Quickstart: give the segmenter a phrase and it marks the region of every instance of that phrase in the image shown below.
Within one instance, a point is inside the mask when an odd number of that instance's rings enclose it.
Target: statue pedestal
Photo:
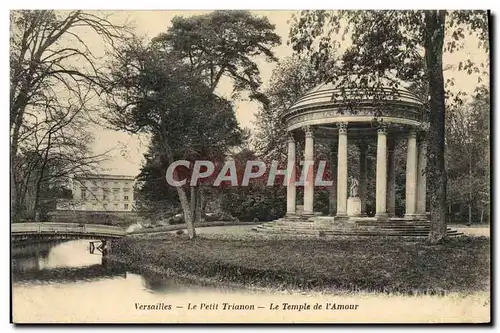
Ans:
[[[359,197],[349,197],[347,203],[347,215],[350,216],[357,217],[361,216],[361,201]]]

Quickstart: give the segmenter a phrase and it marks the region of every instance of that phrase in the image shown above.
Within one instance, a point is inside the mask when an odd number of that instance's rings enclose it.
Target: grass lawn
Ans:
[[[244,285],[285,289],[340,291],[361,291],[409,294],[459,292],[468,293],[489,290],[490,280],[490,240],[485,237],[463,237],[452,239],[440,245],[427,245],[424,240],[407,240],[390,238],[340,239],[327,240],[313,239],[232,239],[202,238],[191,241],[182,236],[167,235],[153,239],[142,239],[126,238],[113,245],[113,255],[134,267],[155,267],[181,275],[187,274],[222,282],[231,282]]]

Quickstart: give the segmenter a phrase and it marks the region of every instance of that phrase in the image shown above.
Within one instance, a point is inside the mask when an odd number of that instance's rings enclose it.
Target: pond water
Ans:
[[[415,297],[366,294],[335,294],[278,292],[246,290],[217,286],[204,286],[151,274],[137,274],[120,265],[106,262],[97,250],[93,255],[89,250],[89,240],[80,240],[53,244],[47,243],[12,248],[12,303],[13,321],[18,323],[218,323],[271,322],[275,323],[308,322],[342,323],[351,322],[481,322],[489,320],[489,293],[466,296],[452,295],[445,297],[423,296]],[[333,310],[339,305],[350,306],[343,310]],[[315,304],[321,304],[321,308],[314,309]]]
[[[34,319],[51,321],[55,314],[60,314],[62,318],[80,320],[83,314],[87,313],[91,317],[96,314],[93,310],[100,312],[97,317],[106,317],[109,307],[102,307],[103,304],[128,302],[134,310],[136,303],[145,304],[154,304],[165,303],[167,295],[185,295],[216,291],[221,294],[235,292],[235,289],[208,287],[182,282],[176,279],[160,277],[156,274],[138,274],[130,272],[122,265],[114,263],[108,263],[97,249],[94,254],[90,254],[90,240],[78,240],[59,243],[45,243],[26,245],[22,247],[13,247],[12,252],[12,293],[14,318],[18,315],[29,320]],[[29,308],[29,313],[24,311]]]

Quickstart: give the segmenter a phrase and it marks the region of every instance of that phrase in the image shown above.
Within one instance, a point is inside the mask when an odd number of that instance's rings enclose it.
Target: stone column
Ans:
[[[386,198],[387,200],[387,132],[385,126],[381,126],[378,130],[377,145],[376,177],[376,218],[386,219],[387,217]]]
[[[426,157],[427,149],[427,142],[424,140],[420,140],[418,147],[418,155],[417,178],[417,199],[416,212],[419,217],[426,218],[426,175],[425,173],[427,161],[427,155]]]
[[[358,144],[359,150],[359,195],[361,202],[361,215],[366,217],[367,213],[366,211],[367,191],[367,148],[368,146],[365,140],[360,140]]]
[[[406,178],[406,204],[405,217],[410,218],[414,218],[416,211],[416,198],[417,176],[417,152],[416,135],[415,131],[411,131],[408,136],[407,149],[407,155]]]
[[[347,217],[347,201],[348,179],[347,152],[347,123],[339,123],[338,150],[337,177],[337,210],[336,217]]]
[[[389,138],[387,144],[388,149],[387,168],[387,179],[388,183],[387,190],[387,211],[389,217],[395,217],[395,212],[396,197],[395,193],[396,191],[395,180],[395,160],[394,156],[395,138]]]
[[[331,146],[331,156],[330,165],[331,175],[331,179],[333,183],[329,190],[330,194],[329,203],[329,214],[334,217],[336,212],[337,206],[337,172],[338,150],[338,143],[336,139]]]
[[[288,176],[287,183],[287,215],[296,215],[296,154],[296,145],[295,140],[292,134],[289,134],[288,139],[288,159],[287,172]]]
[[[313,205],[314,197],[314,140],[313,131],[310,126],[306,126],[304,130],[305,130],[305,142],[304,159],[304,163],[303,167],[307,169],[305,174],[306,176],[304,182],[304,215],[313,215],[314,211],[314,203]]]

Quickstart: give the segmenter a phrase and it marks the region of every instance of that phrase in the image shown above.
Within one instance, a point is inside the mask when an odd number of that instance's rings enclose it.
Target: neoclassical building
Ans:
[[[304,178],[303,207],[297,206],[297,174],[287,178],[287,212],[284,218],[258,226],[253,230],[264,232],[304,232],[316,234],[396,235],[415,236],[424,236],[428,234],[429,226],[426,210],[426,146],[425,134],[429,127],[425,119],[425,110],[422,102],[400,82],[384,79],[369,89],[351,88],[340,88],[335,83],[320,84],[302,97],[281,116],[288,134],[288,163],[287,170],[297,170],[299,161],[303,161],[302,168],[309,167],[309,171],[313,170],[315,159],[315,143],[328,141],[334,143],[336,155],[331,161],[332,179],[334,188],[330,192],[332,196],[331,201],[336,202],[336,213],[334,217],[322,217],[314,212],[314,197],[315,187],[311,171]],[[404,217],[395,217],[395,160],[394,149],[398,140],[406,140],[406,161],[405,212]],[[367,216],[367,144],[376,144],[376,171],[375,216]],[[348,160],[348,152],[355,144],[359,150],[359,178],[350,182],[354,184],[349,192],[349,169]],[[297,144],[302,140],[304,144],[304,157],[297,156]],[[450,229],[449,234],[457,233]]]
[[[288,131],[288,169],[296,168],[297,159],[296,152],[296,140],[304,140],[304,163],[310,167],[314,165],[315,156],[314,147],[316,141],[333,141],[337,147],[337,158],[332,161],[332,170],[336,170],[336,177],[334,194],[337,208],[336,218],[348,217],[348,172],[349,168],[347,154],[350,145],[357,145],[359,149],[359,197],[361,205],[361,215],[366,215],[367,156],[366,149],[370,141],[376,144],[377,149],[376,160],[376,217],[382,221],[394,216],[395,208],[395,196],[394,149],[396,140],[407,140],[406,181],[406,204],[405,219],[425,219],[426,209],[426,179],[424,171],[426,166],[426,143],[424,134],[427,126],[424,120],[423,106],[416,96],[403,87],[384,87],[362,94],[356,89],[340,91],[332,84],[321,84],[300,98],[282,117]],[[310,181],[304,183],[303,215],[314,215],[314,182]],[[296,192],[295,179],[290,179],[287,190],[287,215],[296,215]],[[357,100],[349,100],[350,105],[346,107],[346,101],[351,96]]]
[[[87,175],[75,176],[72,180],[72,192],[73,198],[70,200],[59,200],[56,210],[96,211],[129,212],[133,210],[135,205],[134,190],[135,176],[102,174],[91,174]]]

